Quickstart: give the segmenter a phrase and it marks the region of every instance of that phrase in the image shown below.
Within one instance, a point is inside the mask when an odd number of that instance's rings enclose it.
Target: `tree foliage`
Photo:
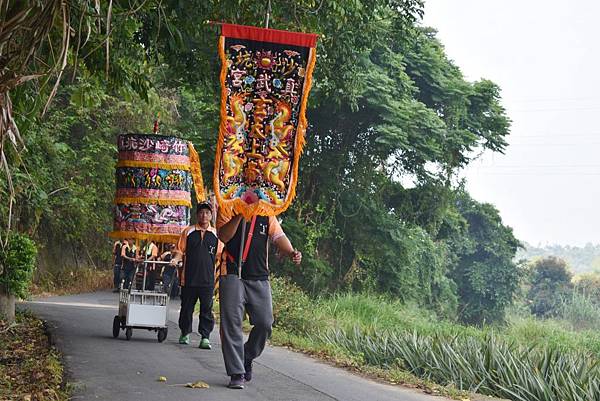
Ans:
[[[500,89],[490,81],[467,82],[457,66],[448,59],[434,31],[418,24],[424,8],[420,0],[293,1],[272,0],[271,27],[320,33],[318,56],[308,113],[307,145],[303,154],[296,201],[283,218],[284,229],[305,256],[300,270],[274,258],[272,268],[276,274],[291,276],[298,285],[314,293],[344,289],[385,292],[407,302],[416,302],[452,317],[459,311],[464,321],[477,322],[499,319],[510,302],[519,271],[510,261],[518,245],[510,229],[503,225],[494,207],[472,201],[456,182],[457,173],[483,150],[503,152],[510,123],[500,103]],[[15,113],[26,130],[26,153],[8,155],[15,167],[17,206],[15,213],[16,226],[39,240],[46,255],[59,248],[56,258],[72,258],[77,263],[107,260],[106,231],[110,230],[116,134],[135,131],[148,132],[157,113],[161,112],[161,132],[192,140],[199,149],[205,178],[211,175],[219,116],[218,61],[216,50],[218,26],[203,23],[207,20],[262,25],[266,2],[227,0],[191,1],[165,0],[140,2],[130,11],[126,2],[114,1],[110,26],[105,2],[81,17],[82,25],[94,24],[84,46],[77,45],[65,68],[63,85],[44,118],[30,112],[40,88],[34,83],[23,84],[15,93]],[[7,185],[0,188],[2,198],[7,195]],[[2,216],[8,211],[0,204]]]
[[[0,253],[0,286],[3,294],[9,294],[17,297],[24,298],[28,295],[28,291],[36,264],[35,265],[37,251],[35,243],[26,235],[17,233],[11,233],[8,238],[7,246]]]
[[[456,205],[467,227],[461,236],[454,236],[449,239],[455,252],[456,258],[450,269],[449,275],[458,286],[459,306],[461,320],[467,323],[478,324],[503,321],[505,308],[511,304],[519,288],[522,274],[520,267],[512,260],[520,244],[514,236],[511,229],[503,225],[498,212],[492,205],[479,203],[470,198],[468,194],[461,192],[456,198]]]
[[[556,313],[562,298],[570,293],[572,286],[571,281],[572,275],[569,271],[567,263],[562,259],[554,257],[547,257],[535,261],[531,267],[531,287],[528,294],[531,312],[537,316],[542,317],[549,317]]]

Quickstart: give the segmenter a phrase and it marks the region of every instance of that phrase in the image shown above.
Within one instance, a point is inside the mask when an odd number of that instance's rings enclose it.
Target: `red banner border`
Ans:
[[[262,28],[257,27],[222,23],[222,35],[226,37],[266,42],[299,46],[304,47],[315,48],[317,39],[319,35],[315,34],[285,31],[281,30]]]

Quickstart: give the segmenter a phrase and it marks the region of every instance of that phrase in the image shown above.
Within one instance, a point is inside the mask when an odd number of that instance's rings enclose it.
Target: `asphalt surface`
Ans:
[[[229,378],[225,374],[217,329],[211,335],[212,350],[202,350],[197,348],[200,337],[194,332],[190,346],[177,344],[179,331],[176,323],[179,309],[179,300],[170,304],[168,338],[162,343],[158,343],[156,333],[145,330],[134,330],[132,339],[127,341],[122,330],[118,339],[112,338],[112,322],[118,308],[118,296],[107,291],[73,296],[44,298],[21,304],[19,309],[28,309],[47,321],[54,342],[64,356],[69,382],[74,385],[73,400],[125,400],[129,401],[188,400],[235,401],[252,400],[294,401],[306,400],[315,401],[335,400],[344,401],[445,401],[440,397],[425,395],[413,390],[372,381],[283,348],[268,346],[264,353],[255,361],[252,381],[242,390],[233,390],[226,387]],[[190,389],[184,385],[199,380],[209,383],[209,389]],[[165,376],[168,382],[158,382],[159,376]]]

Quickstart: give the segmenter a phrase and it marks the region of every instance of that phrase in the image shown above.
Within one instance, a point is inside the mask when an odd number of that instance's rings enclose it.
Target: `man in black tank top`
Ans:
[[[242,232],[243,227],[241,215],[229,218],[219,214],[217,224],[219,239],[225,244],[226,274],[221,276],[219,282],[222,351],[227,373],[231,378],[229,388],[242,389],[245,383],[252,379],[252,361],[261,354],[270,335],[273,321],[272,301],[267,257],[269,240],[277,246],[282,254],[291,258],[294,263],[300,264],[302,256],[300,252],[294,249],[275,217],[257,216],[246,223],[246,230]],[[243,340],[242,324],[244,311],[248,314],[252,328],[246,344]],[[245,239],[245,247],[241,250],[242,264],[241,273],[238,270],[242,235]]]
[[[121,250],[122,261],[123,265],[123,270],[124,288],[129,289],[132,282],[135,271],[135,263],[138,261],[139,257],[137,250],[134,239],[126,239],[123,243]]]
[[[117,240],[113,245],[113,281],[114,287],[113,292],[118,292],[121,278],[122,260],[121,249],[123,245],[121,241]]]
[[[209,336],[214,327],[214,318],[212,313],[214,284],[214,267],[219,245],[215,229],[210,226],[212,215],[212,206],[207,203],[202,203],[197,206],[197,215],[198,223],[188,227],[182,232],[177,245],[177,256],[173,259],[173,263],[177,263],[183,255],[183,264],[179,271],[181,291],[181,307],[179,319],[179,325],[181,332],[179,343],[186,344],[190,343],[189,335],[192,331],[192,317],[196,302],[200,301],[200,318],[198,330],[201,336],[199,348],[206,349],[211,349]]]

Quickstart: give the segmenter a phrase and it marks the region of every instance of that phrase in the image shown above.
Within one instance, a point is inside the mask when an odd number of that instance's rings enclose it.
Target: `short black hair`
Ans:
[[[205,209],[209,210],[212,214],[212,206],[207,202],[203,202],[198,204],[196,209],[196,213],[199,213],[200,210]]]

